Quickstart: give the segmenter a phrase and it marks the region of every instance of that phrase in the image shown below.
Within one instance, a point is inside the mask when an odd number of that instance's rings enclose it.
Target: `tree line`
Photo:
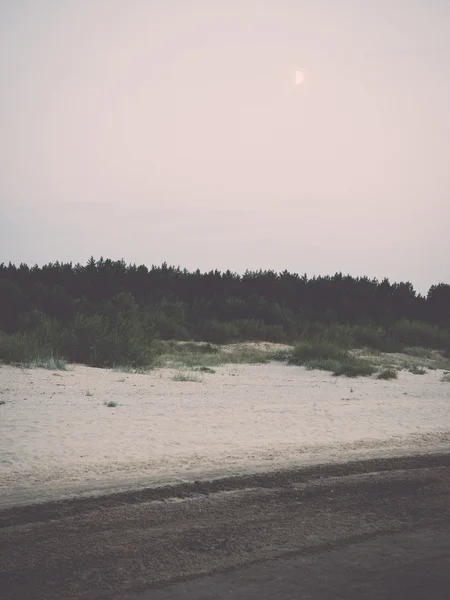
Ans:
[[[279,273],[270,270],[248,271],[241,275],[228,271],[193,272],[165,264],[149,268],[103,258],[97,260],[92,257],[85,265],[57,262],[39,266],[0,264],[0,329],[4,335],[33,335],[37,343],[50,344],[52,350],[71,354],[70,358],[79,360],[88,347],[97,346],[103,338],[106,345],[115,346],[120,355],[120,347],[148,346],[149,339],[189,339],[223,343],[246,339],[290,342],[306,335],[331,335],[333,331],[344,337],[344,332],[365,331],[368,337],[395,339],[394,331],[413,329],[417,333],[401,343],[427,341],[424,331],[438,337],[447,336],[450,329],[450,285],[441,282],[432,286],[426,296],[418,294],[410,282],[392,283],[387,279],[381,280],[338,274],[311,278],[286,271]],[[446,346],[442,340],[432,344]],[[81,350],[73,355],[77,345]],[[365,343],[357,338],[354,343]]]

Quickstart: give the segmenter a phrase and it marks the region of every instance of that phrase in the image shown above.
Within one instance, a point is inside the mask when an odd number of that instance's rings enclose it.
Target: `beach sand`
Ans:
[[[450,384],[441,381],[442,371],[429,371],[423,376],[401,371],[397,380],[385,381],[369,378],[350,379],[277,363],[260,365],[227,365],[216,367],[215,374],[183,371],[199,381],[176,381],[172,378],[181,371],[167,368],[156,369],[146,374],[132,374],[75,365],[64,371],[19,368],[4,365],[0,368],[0,442],[0,508],[163,485],[216,477],[356,459],[444,451],[450,450]],[[110,401],[119,403],[116,407],[105,406]]]

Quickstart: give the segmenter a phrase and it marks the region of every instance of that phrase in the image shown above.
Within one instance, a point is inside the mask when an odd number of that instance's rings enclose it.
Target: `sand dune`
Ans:
[[[450,449],[450,383],[440,382],[442,371],[430,371],[421,377],[404,371],[394,381],[336,378],[326,373],[278,364],[257,365],[233,365],[217,367],[215,374],[195,374],[199,381],[174,381],[172,376],[179,371],[159,369],[143,375],[75,366],[61,372],[0,366],[0,399],[6,402],[0,406],[0,507],[171,483],[195,479],[333,461]],[[111,400],[119,405],[112,409],[104,404]]]

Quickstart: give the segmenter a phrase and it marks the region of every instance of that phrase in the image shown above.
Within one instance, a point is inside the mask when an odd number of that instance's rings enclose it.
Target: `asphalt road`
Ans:
[[[116,600],[301,599],[418,599],[449,600],[450,590],[450,454],[334,465],[209,482],[89,499],[17,508],[0,512],[0,596],[1,600],[106,599]]]

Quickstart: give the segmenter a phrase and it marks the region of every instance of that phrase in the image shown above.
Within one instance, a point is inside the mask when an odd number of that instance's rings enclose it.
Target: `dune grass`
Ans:
[[[222,347],[207,343],[185,342],[158,342],[158,355],[155,362],[156,366],[162,367],[185,368],[200,370],[227,364],[263,364],[273,360],[285,361],[290,354],[290,351],[274,352],[273,350],[256,348],[246,344],[236,344]]]
[[[398,378],[398,374],[397,370],[389,368],[386,368],[377,374],[377,379],[384,380],[389,380],[396,379]]]
[[[346,362],[341,363],[338,368],[333,371],[333,376],[339,376],[343,375],[350,378],[359,377],[369,377],[376,372],[376,368],[369,363],[361,359],[354,359],[354,358]]]
[[[137,367],[130,365],[114,365],[113,370],[117,372],[131,374],[147,374],[153,367],[153,365],[149,365],[148,367]]]
[[[195,366],[197,367],[193,367],[194,372],[195,371],[198,371],[203,373],[214,374],[216,373],[216,370],[210,367],[204,366]]]
[[[427,370],[423,368],[415,365],[410,368],[407,370],[411,373],[417,375],[422,375],[426,374]]]
[[[349,354],[347,350],[344,350],[336,344],[325,342],[310,342],[304,341],[295,346],[289,359],[289,364],[301,366],[307,364],[305,363],[313,364],[313,361],[344,361],[349,358]]]
[[[185,372],[180,372],[175,374],[172,378],[173,381],[178,382],[194,382],[199,383],[203,380],[202,379],[193,373]]]
[[[28,362],[23,365],[30,368],[41,368],[51,370],[58,370],[63,371],[67,370],[67,364],[65,360],[61,358],[51,356],[47,357],[39,357]]]
[[[367,360],[362,359],[355,356],[345,349],[336,344],[328,342],[309,342],[303,341],[294,348],[289,364],[294,365],[303,366],[310,370],[317,369],[331,372],[335,376],[343,375],[348,377],[371,376],[376,370],[374,366]]]

